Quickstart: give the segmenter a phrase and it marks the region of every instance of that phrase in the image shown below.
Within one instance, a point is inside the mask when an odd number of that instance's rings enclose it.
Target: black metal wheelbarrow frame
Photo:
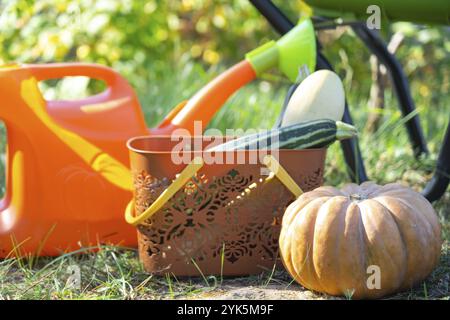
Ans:
[[[415,110],[415,106],[405,74],[401,65],[394,55],[389,52],[386,45],[376,32],[369,29],[365,23],[356,22],[351,24],[351,26],[357,36],[362,40],[365,45],[386,67],[392,79],[399,105],[403,116],[406,116]],[[450,128],[448,124],[436,165],[434,176],[427,184],[422,193],[429,201],[435,201],[442,197],[448,187],[450,180]],[[341,146],[351,179],[356,182],[360,183],[368,180],[363,160],[358,143],[357,138],[350,140],[345,140],[341,142]],[[276,31],[282,35],[286,33],[294,27],[294,23],[288,19],[274,3],[270,0],[249,0],[254,6],[268,21]],[[427,144],[420,123],[419,116],[415,115],[405,123],[409,138],[411,144],[416,157],[428,153]],[[333,70],[331,63],[327,60],[321,51],[320,43],[317,44],[317,70],[324,69]],[[347,101],[343,118],[344,122],[353,124]],[[297,86],[293,85],[288,92],[287,100]]]

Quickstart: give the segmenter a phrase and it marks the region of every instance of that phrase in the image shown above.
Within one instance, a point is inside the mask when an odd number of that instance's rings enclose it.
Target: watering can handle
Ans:
[[[194,176],[202,167],[204,163],[202,157],[196,157],[178,176],[167,189],[164,190],[159,196],[143,213],[138,216],[133,215],[134,202],[132,199],[128,204],[125,211],[125,220],[130,224],[136,226],[153,216],[158,211]],[[266,167],[275,174],[275,175],[281,182],[297,199],[303,192],[293,179],[276,159],[276,158],[270,155],[266,155],[263,161]]]
[[[110,86],[124,83],[127,84],[125,80],[116,72],[112,69],[101,65],[86,63],[53,63],[49,64],[28,64],[23,66],[32,72],[38,81],[53,79],[57,79],[69,76],[86,76],[91,78],[105,81]]]
[[[79,108],[83,106],[101,104],[105,102],[114,101],[120,104],[127,102],[127,106],[132,106],[135,117],[136,127],[139,127],[142,132],[146,131],[147,127],[139,105],[138,99],[133,89],[121,75],[112,69],[108,67],[96,64],[86,63],[54,63],[50,64],[36,64],[22,65],[22,68],[35,77],[37,81],[42,81],[52,79],[59,79],[70,76],[83,76],[98,80],[104,81],[107,87],[103,92],[74,100],[52,100],[46,101],[47,106],[57,109],[71,107]]]
[[[130,97],[135,99],[134,91],[124,78],[118,73],[112,69],[102,65],[86,63],[52,63],[50,64],[31,64],[23,65],[23,68],[27,69],[35,77],[37,81],[43,81],[51,79],[59,79],[70,76],[83,76],[98,80],[104,81],[108,88],[102,93],[79,100],[80,103],[98,102],[114,98]],[[57,101],[51,101],[52,104],[64,104],[67,102],[55,100]]]

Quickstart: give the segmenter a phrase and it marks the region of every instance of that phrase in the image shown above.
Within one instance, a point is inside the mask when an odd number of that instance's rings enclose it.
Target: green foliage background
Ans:
[[[220,61],[227,64],[240,58],[244,52],[253,48],[263,41],[275,36],[265,23],[247,1],[202,0],[166,1],[152,0],[148,1],[108,0],[93,1],[87,0],[43,0],[39,1],[13,0],[3,4],[0,39],[1,43],[0,59],[4,61],[13,60],[28,62],[73,61],[89,61],[110,65],[128,77],[136,85],[140,86],[149,78],[167,74],[168,67],[180,59],[204,63],[205,66],[216,64]]]
[[[247,0],[182,0],[178,1],[146,0],[41,0],[37,1],[23,0],[7,0],[0,3],[0,62],[17,61],[26,62],[77,61],[97,62],[111,66],[127,77],[138,90],[144,93],[155,79],[166,78],[183,71],[189,63],[198,63],[205,69],[218,64],[227,66],[239,60],[246,52],[270,39],[278,37]],[[399,51],[399,57],[404,63],[408,76],[414,80],[414,89],[419,91],[425,98],[433,99],[434,104],[439,104],[441,95],[448,91],[448,54],[450,47],[448,33],[441,27],[427,28],[401,23],[394,25],[393,29],[403,31],[407,36],[407,44]],[[347,82],[347,87],[366,95],[370,81],[368,70],[368,53],[353,36],[351,31],[345,31],[338,40],[326,44],[327,55]],[[299,17],[300,1],[275,1],[294,21]],[[388,35],[393,31],[383,31]]]
[[[13,62],[35,63],[79,61],[101,63],[113,67],[129,80],[139,95],[149,126],[156,125],[167,112],[180,101],[188,98],[215,75],[242,58],[246,52],[269,40],[279,38],[265,20],[247,0],[96,0],[8,0],[0,2],[0,63]],[[437,26],[431,27],[414,25],[409,23],[396,23],[389,26],[383,26],[382,33],[387,40],[395,31],[400,31],[407,37],[397,54],[411,83],[412,92],[423,121],[425,133],[430,141],[432,151],[436,151],[448,120],[449,62],[450,40],[448,27]],[[353,115],[359,128],[363,129],[368,112],[367,104],[371,81],[368,51],[349,28],[341,28],[335,33],[319,32],[325,53],[343,80]],[[287,80],[275,73],[240,91],[216,116],[211,125],[221,129],[233,127],[272,127],[287,89]],[[89,93],[92,87],[78,81],[75,85],[44,86],[45,95],[51,98],[60,97],[66,90],[73,95]],[[386,93],[387,108],[382,112],[387,123],[398,121],[400,117],[392,91],[389,87]],[[300,16],[301,1],[275,1],[294,22]],[[406,143],[406,136],[402,130],[395,141],[384,140],[389,146],[388,150],[395,151],[395,143]],[[72,91],[81,86],[83,90]]]

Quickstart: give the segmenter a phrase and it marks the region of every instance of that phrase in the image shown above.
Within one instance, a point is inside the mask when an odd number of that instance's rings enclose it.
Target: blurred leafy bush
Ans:
[[[212,66],[212,73],[241,59],[244,53],[264,42],[278,36],[247,0],[65,0],[7,0],[0,2],[0,63],[11,61],[30,62],[75,61],[97,62],[111,66],[126,76],[140,93],[150,91],[149,83],[168,77],[176,81],[183,78],[178,75],[184,72],[200,73]],[[424,104],[439,105],[447,98],[449,78],[448,62],[450,45],[448,27],[427,28],[406,23],[397,23],[383,33],[386,38],[395,31],[401,30],[407,36],[405,43],[397,53],[412,83],[414,93],[424,100]],[[366,105],[370,84],[369,53],[355,37],[349,28],[334,32],[324,43],[326,55],[344,80],[349,99],[353,104]],[[276,1],[293,21],[298,18],[301,1]]]
[[[180,1],[142,0],[42,0],[38,1],[20,0],[14,0],[1,3],[0,31],[0,62],[13,60],[25,62],[74,61],[92,61],[112,66],[133,80],[144,78],[150,73],[164,73],[172,62],[185,57],[185,60],[199,61],[207,65],[214,65],[221,61],[236,60],[246,52],[274,35],[267,24],[257,13],[248,1],[236,0],[184,0]]]

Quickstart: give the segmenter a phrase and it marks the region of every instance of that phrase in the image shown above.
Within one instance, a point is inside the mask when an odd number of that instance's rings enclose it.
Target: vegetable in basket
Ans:
[[[208,149],[208,151],[233,151],[237,150],[268,149],[294,149],[298,150],[312,148],[322,148],[327,146],[338,140],[348,139],[357,135],[357,129],[353,126],[339,121],[335,121],[326,119],[302,122],[285,127],[278,128],[259,133],[244,136]]]
[[[345,94],[342,82],[337,74],[328,70],[319,70],[306,77],[299,85],[292,95],[284,112],[282,115],[281,126],[282,127],[305,121],[322,119],[341,120],[344,112],[345,104]]]

